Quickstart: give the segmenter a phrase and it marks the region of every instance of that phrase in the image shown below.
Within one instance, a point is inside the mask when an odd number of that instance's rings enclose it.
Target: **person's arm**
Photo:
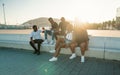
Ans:
[[[30,41],[34,40],[33,39],[33,37],[30,37]]]
[[[59,23],[59,31],[61,31],[61,23]]]
[[[30,36],[30,40],[33,44],[34,43],[33,38],[33,33],[31,33]]]
[[[53,28],[51,29],[55,31],[58,27],[58,24],[56,22],[51,26]]]
[[[33,38],[34,37],[30,37],[31,42],[34,43]]]

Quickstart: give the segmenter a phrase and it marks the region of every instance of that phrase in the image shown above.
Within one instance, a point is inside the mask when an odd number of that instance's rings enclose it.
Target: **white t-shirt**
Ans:
[[[68,40],[72,40],[72,32],[68,33],[67,32],[66,39]]]
[[[39,34],[43,31],[39,30],[38,30],[35,32],[36,31],[31,32],[30,37],[33,37],[33,39],[41,39],[41,35]]]

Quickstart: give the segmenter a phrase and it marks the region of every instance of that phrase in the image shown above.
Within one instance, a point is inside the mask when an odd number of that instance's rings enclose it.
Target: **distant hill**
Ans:
[[[32,25],[36,25],[40,27],[46,27],[50,26],[50,24],[47,17],[42,17],[34,19],[33,19],[23,23],[22,25],[26,26],[30,26],[31,28]],[[55,22],[59,23],[61,21],[59,19],[55,18],[53,18]]]

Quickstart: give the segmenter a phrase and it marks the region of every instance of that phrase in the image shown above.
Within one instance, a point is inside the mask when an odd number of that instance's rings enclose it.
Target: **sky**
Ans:
[[[116,10],[119,6],[120,8],[120,0],[0,0],[0,23],[4,24],[3,7],[2,5],[4,2],[5,6],[4,5],[5,9],[6,20],[7,24],[14,24],[18,25],[23,23],[29,20],[41,17],[51,17],[60,19],[60,17],[64,17],[69,20],[73,20],[74,22],[75,18],[77,18],[82,22],[91,22],[89,23],[97,22],[97,23],[109,20],[115,19],[116,15]]]

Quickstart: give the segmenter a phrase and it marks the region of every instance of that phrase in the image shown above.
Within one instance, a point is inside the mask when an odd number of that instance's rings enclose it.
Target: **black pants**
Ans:
[[[35,51],[40,52],[40,48],[41,44],[43,41],[42,39],[37,39],[33,40],[34,42],[33,44],[32,41],[29,42],[32,47],[33,47]],[[35,47],[35,43],[39,44],[38,45],[38,48]]]

